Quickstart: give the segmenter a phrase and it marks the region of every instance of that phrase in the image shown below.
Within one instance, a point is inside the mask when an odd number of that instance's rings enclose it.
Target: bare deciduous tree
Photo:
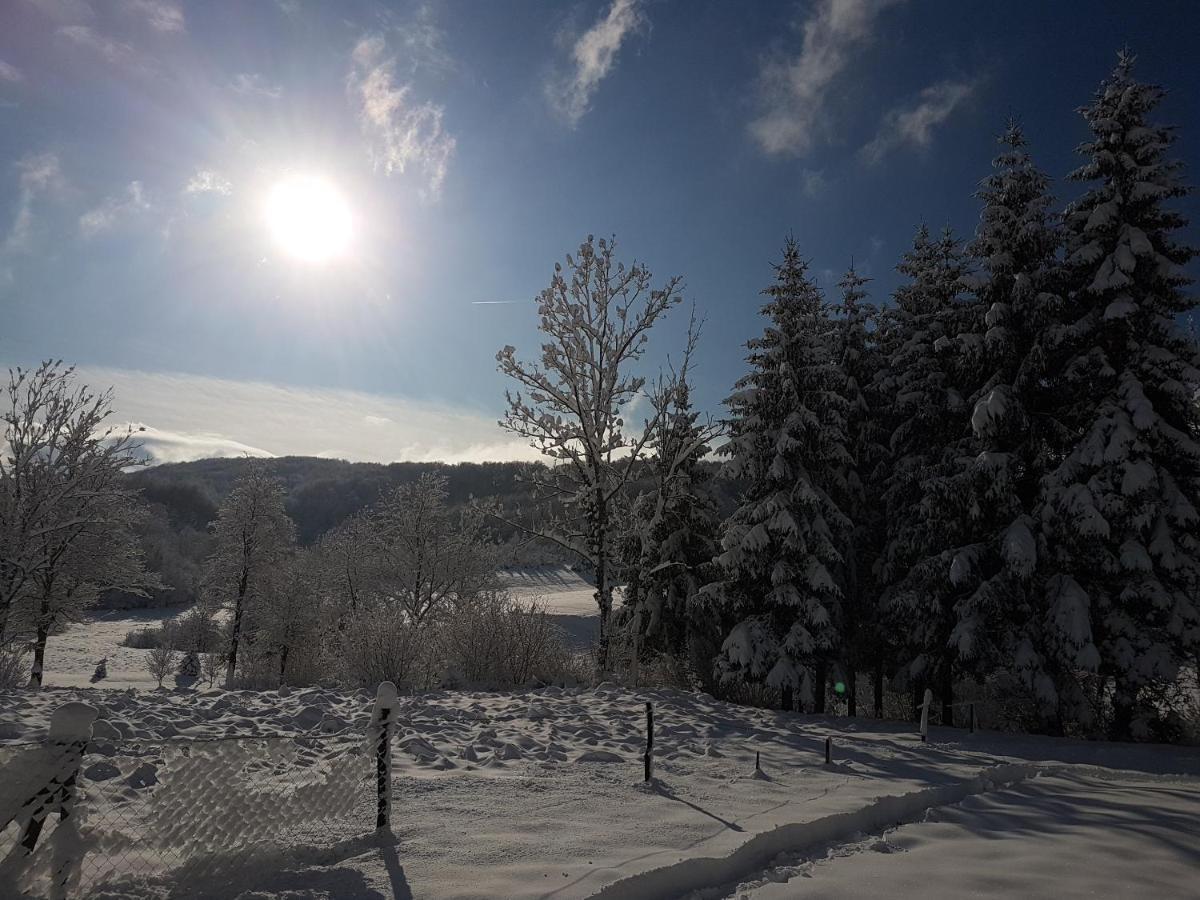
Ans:
[[[97,392],[77,381],[74,368],[49,360],[32,370],[10,369],[2,416],[4,431],[0,454],[0,644],[35,635],[35,667],[32,682],[40,685],[45,637],[52,625],[75,616],[104,589],[149,586],[131,528],[135,505],[121,472],[140,463],[132,430],[104,425],[111,413],[112,390]]]
[[[284,508],[284,488],[278,480],[271,477],[262,465],[255,465],[248,474],[239,479],[220,507],[214,529],[215,549],[207,564],[205,588],[211,601],[218,605],[232,605],[233,613],[227,658],[226,681],[231,684],[234,677],[247,607],[261,598],[268,575],[287,555],[294,543],[294,527]]]
[[[539,363],[519,360],[512,345],[497,353],[498,369],[519,384],[518,390],[505,392],[508,408],[500,426],[524,438],[554,462],[546,475],[535,479],[544,496],[560,500],[568,514],[536,532],[576,554],[593,568],[596,581],[596,599],[600,615],[599,666],[606,669],[612,599],[611,564],[616,552],[611,518],[615,499],[628,480],[653,433],[653,422],[638,433],[626,433],[625,408],[641,394],[645,379],[629,372],[644,353],[650,329],[669,308],[681,301],[679,278],[669,279],[662,288],[652,289],[650,270],[636,262],[628,268],[614,259],[615,242],[588,238],[575,257],[566,257],[566,271],[557,263],[551,283],[538,297],[539,328],[545,336]]]

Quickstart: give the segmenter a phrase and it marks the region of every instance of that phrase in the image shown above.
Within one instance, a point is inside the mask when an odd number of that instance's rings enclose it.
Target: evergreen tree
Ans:
[[[897,269],[911,280],[895,292],[896,307],[889,320],[885,337],[890,357],[879,382],[889,404],[892,429],[889,444],[890,457],[882,482],[887,534],[879,571],[886,588],[885,607],[901,656],[903,680],[911,681],[916,696],[925,684],[937,685],[945,719],[950,716],[957,657],[950,644],[956,623],[956,595],[949,578],[952,556],[966,511],[951,482],[969,430],[970,413],[963,385],[965,370],[959,335],[970,330],[970,308],[961,298],[970,268],[960,243],[947,228],[937,241],[932,240],[924,225]]]
[[[1037,696],[1054,680],[1048,673],[1041,626],[1046,566],[1039,566],[1039,513],[1041,482],[1065,436],[1057,411],[1057,377],[1066,327],[1059,291],[1061,234],[1051,215],[1050,179],[1033,164],[1020,126],[1011,121],[999,139],[1002,149],[977,195],[984,202],[979,228],[969,250],[979,267],[974,294],[973,330],[962,337],[968,366],[974,366],[970,449],[950,486],[966,500],[967,514],[950,571],[951,583],[961,593],[953,642],[960,659],[979,672],[1015,666],[1019,679]]]
[[[851,461],[846,435],[846,403],[834,354],[835,328],[820,291],[809,278],[795,242],[789,238],[763,313],[770,320],[762,336],[749,342],[751,372],[742,378],[727,403],[731,411],[730,440],[721,450],[729,457],[728,472],[745,485],[739,506],[725,526],[718,563],[722,579],[705,589],[722,618],[731,624],[716,663],[723,682],[757,684],[779,691],[783,708],[792,708],[796,689],[807,708],[824,698],[823,667],[834,649],[841,597],[842,553],[851,526],[837,499],[846,495],[844,474]]]
[[[1175,319],[1194,305],[1183,289],[1190,283],[1182,268],[1194,255],[1173,236],[1187,223],[1167,202],[1185,195],[1178,161],[1168,158],[1174,132],[1150,121],[1164,91],[1133,79],[1133,55],[1122,52],[1117,67],[1082,113],[1093,135],[1079,150],[1087,161],[1070,176],[1088,189],[1066,212],[1066,272],[1072,329],[1061,389],[1063,417],[1074,439],[1047,479],[1043,520],[1054,576],[1045,622],[1049,641],[1075,670],[1099,674],[1096,702],[1111,693],[1111,732],[1125,738],[1147,719],[1156,693],[1175,682],[1181,662],[1194,662],[1200,645],[1200,511],[1200,425],[1192,399],[1200,376],[1200,359]]]
[[[882,657],[883,637],[876,613],[877,591],[873,571],[882,546],[883,516],[871,493],[872,477],[885,455],[884,432],[881,427],[879,403],[874,389],[880,367],[877,333],[878,311],[867,299],[866,285],[871,281],[857,272],[852,265],[838,284],[842,291],[840,317],[837,321],[836,355],[846,407],[846,444],[850,458],[841,505],[853,526],[845,553],[841,642],[846,675],[848,714],[857,714],[857,673],[866,666],[874,667],[881,680],[883,668],[877,664]]]

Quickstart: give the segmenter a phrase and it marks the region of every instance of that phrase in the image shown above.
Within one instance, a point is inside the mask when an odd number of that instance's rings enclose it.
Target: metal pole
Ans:
[[[974,734],[976,730],[976,712],[974,703],[969,703],[969,733]]]
[[[828,765],[832,764],[832,740],[831,736],[827,736],[825,740],[825,764]]]

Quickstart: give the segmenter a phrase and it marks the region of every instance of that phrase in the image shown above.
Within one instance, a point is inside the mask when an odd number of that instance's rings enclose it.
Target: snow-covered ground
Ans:
[[[927,880],[947,879],[940,896],[966,896],[993,882],[997,894],[1071,895],[1065,887],[1039,883],[1038,874],[1052,874],[1080,892],[1101,879],[1115,887],[1106,896],[1188,896],[1177,889],[1200,875],[1200,750],[1113,745],[935,729],[924,746],[907,725],[798,716],[731,706],[704,696],[603,686],[592,689],[550,689],[502,694],[443,692],[401,700],[393,766],[395,844],[373,844],[374,804],[370,759],[359,752],[372,698],[314,688],[276,693],[61,690],[0,694],[0,732],[8,743],[41,737],[53,710],[68,700],[86,700],[99,708],[106,736],[84,762],[85,829],[116,830],[99,851],[110,856],[136,851],[152,858],[167,880],[124,889],[123,897],[581,897],[766,896],[876,895],[894,862],[898,896],[925,895]],[[656,705],[655,782],[643,785],[644,702]],[[260,840],[253,853],[237,855],[217,874],[194,860],[202,852],[218,852]],[[292,735],[288,740],[195,742],[246,735]],[[1071,867],[1099,850],[1105,859],[1083,873]],[[823,764],[824,737],[833,736],[835,764]],[[770,880],[791,873],[793,882],[780,889]],[[878,853],[879,841],[908,852]],[[0,748],[0,767],[18,753]],[[1011,866],[988,856],[1014,854]]]
[[[84,622],[67,626],[61,633],[51,636],[47,643],[44,685],[56,687],[83,687],[91,684],[91,678],[100,659],[107,658],[107,678],[97,684],[102,687],[122,689],[129,688],[155,688],[156,682],[145,668],[148,651],[121,646],[128,632],[139,628],[158,626],[165,620],[178,616],[185,609],[172,607],[163,609],[106,611],[94,613]]]
[[[500,569],[501,582],[516,599],[523,601],[535,601],[543,606],[554,622],[562,628],[570,643],[578,647],[586,647],[593,643],[598,635],[599,618],[595,595],[595,586],[566,566],[531,566]]]

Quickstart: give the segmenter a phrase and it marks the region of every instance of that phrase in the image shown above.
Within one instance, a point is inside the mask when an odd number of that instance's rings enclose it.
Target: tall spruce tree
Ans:
[[[886,454],[878,400],[874,389],[880,366],[877,332],[878,310],[869,302],[866,287],[870,280],[858,273],[852,264],[839,283],[842,302],[836,330],[836,358],[840,369],[841,391],[846,403],[846,445],[850,458],[841,505],[851,523],[851,533],[844,552],[843,581],[843,611],[840,643],[845,674],[848,715],[857,715],[857,674],[865,668],[876,669],[877,708],[882,699],[882,667],[883,635],[878,622],[876,603],[878,594],[873,571],[882,546],[883,515],[871,495],[872,476]]]
[[[1174,682],[1181,664],[1195,662],[1200,644],[1200,427],[1192,397],[1200,378],[1200,360],[1176,320],[1195,304],[1184,292],[1189,280],[1182,269],[1194,253],[1174,237],[1187,223],[1168,203],[1184,195],[1180,163],[1168,156],[1174,131],[1150,120],[1165,92],[1133,78],[1134,57],[1126,50],[1083,113],[1093,136],[1079,151],[1087,161],[1070,176],[1088,189],[1066,212],[1068,297],[1072,319],[1071,354],[1062,374],[1063,417],[1076,437],[1047,479],[1043,523],[1056,580],[1045,622],[1050,641],[1074,670],[1098,674],[1095,704],[1111,696],[1110,732],[1118,738],[1134,735],[1155,715],[1156,694]]]
[[[915,697],[925,685],[937,687],[944,721],[951,716],[954,679],[960,665],[950,639],[955,629],[957,596],[949,577],[953,551],[966,512],[951,482],[969,427],[969,406],[963,384],[964,366],[959,335],[970,330],[970,308],[963,298],[969,266],[960,243],[947,228],[936,241],[923,225],[898,268],[910,281],[895,291],[895,305],[885,336],[891,354],[880,383],[891,408],[890,458],[883,484],[883,499],[887,520],[886,542],[879,573],[886,587],[884,608],[897,642],[902,676],[913,688]]]
[[[1058,256],[1062,235],[1051,212],[1050,179],[1032,162],[1021,127],[1011,120],[999,139],[1002,149],[976,196],[983,201],[979,227],[968,251],[978,264],[971,331],[963,335],[964,362],[975,369],[967,380],[979,386],[972,397],[971,437],[950,488],[965,501],[966,511],[950,572],[951,583],[960,594],[953,643],[961,661],[977,672],[1016,667],[1015,673],[1033,694],[1049,696],[1047,687],[1055,681],[1043,637],[1044,583],[1050,576],[1039,551],[1041,482],[1066,436],[1058,415],[1057,379],[1066,327],[1060,291],[1061,274]]]
[[[725,525],[718,562],[722,579],[706,588],[723,620],[731,624],[716,664],[723,682],[759,684],[778,691],[783,708],[793,708],[796,690],[806,708],[821,708],[823,667],[834,651],[840,610],[843,555],[850,524],[837,499],[846,494],[844,474],[851,461],[846,438],[846,404],[834,354],[835,328],[821,293],[809,277],[795,241],[789,237],[763,312],[769,321],[762,336],[748,342],[751,371],[739,381],[730,399],[730,440],[723,448],[730,475],[745,484],[738,508]]]

